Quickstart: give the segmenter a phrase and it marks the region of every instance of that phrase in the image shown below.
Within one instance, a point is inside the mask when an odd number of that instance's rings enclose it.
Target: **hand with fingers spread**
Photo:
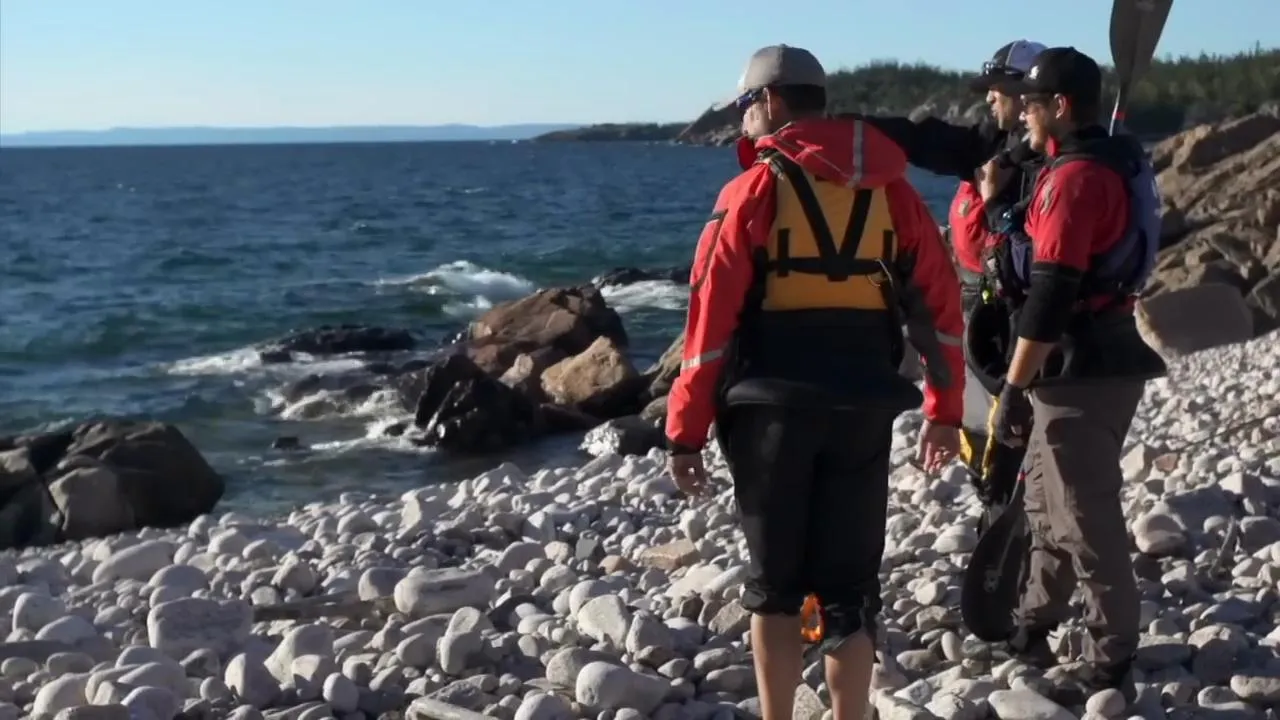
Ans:
[[[917,463],[926,473],[933,474],[938,472],[950,462],[957,454],[960,446],[959,429],[954,426],[936,424],[927,420],[921,432],[917,458]]]
[[[668,460],[668,470],[672,476],[679,490],[689,496],[699,496],[707,493],[708,489],[707,475],[701,452],[682,452],[670,454]]]

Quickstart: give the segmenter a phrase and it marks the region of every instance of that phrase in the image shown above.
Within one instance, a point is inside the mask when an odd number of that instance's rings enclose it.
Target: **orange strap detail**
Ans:
[[[816,595],[810,594],[806,598],[802,607],[800,618],[801,622],[801,636],[804,641],[810,643],[819,643],[823,638],[825,627],[820,604]]]

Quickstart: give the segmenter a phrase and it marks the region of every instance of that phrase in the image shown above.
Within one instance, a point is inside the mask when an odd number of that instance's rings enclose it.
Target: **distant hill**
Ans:
[[[397,142],[452,141],[499,141],[526,140],[550,132],[578,127],[570,123],[532,123],[494,126],[451,124],[431,126],[271,127],[254,128],[212,127],[113,128],[105,130],[42,131],[0,135],[0,147],[103,146],[205,145],[250,144]]]
[[[533,138],[540,142],[567,141],[668,141],[675,137],[688,125],[687,121],[676,123],[608,123],[551,131]]]
[[[1280,104],[1280,50],[1259,47],[1233,55],[1157,59],[1132,91],[1125,125],[1138,135],[1164,136],[1198,124],[1243,115]],[[921,118],[931,116],[958,123],[973,123],[989,114],[983,95],[970,91],[967,83],[974,73],[946,69],[925,64],[906,64],[893,61],[877,61],[852,69],[841,70],[828,75],[829,108],[834,113],[853,112]],[[684,126],[623,124],[589,126],[542,136],[537,140],[634,140],[639,128],[649,128],[642,139],[693,144],[728,144],[740,136],[740,123],[735,110],[731,107],[719,110],[711,109]],[[1104,93],[1113,98],[1116,84],[1113,69],[1105,66]]]

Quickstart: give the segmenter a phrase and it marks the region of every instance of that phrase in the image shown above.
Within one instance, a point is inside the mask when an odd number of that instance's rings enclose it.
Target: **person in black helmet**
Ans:
[[[966,285],[976,294],[980,283],[984,255],[994,240],[991,230],[1003,209],[1021,202],[1029,195],[1035,177],[1043,163],[1043,156],[1025,145],[1021,120],[1022,107],[1018,96],[1005,92],[1009,84],[1022,79],[1036,56],[1046,48],[1043,44],[1020,38],[1003,46],[983,65],[981,74],[971,81],[970,86],[976,92],[985,93],[993,121],[1007,135],[1002,152],[995,152],[967,177],[962,177],[949,209],[948,218],[951,241],[958,263],[965,272]]]
[[[1008,311],[1001,298],[992,295],[987,277],[997,237],[992,231],[1004,212],[1026,202],[1045,158],[1026,143],[1019,95],[1007,91],[1009,84],[1021,80],[1045,44],[1019,38],[997,49],[969,84],[974,93],[983,93],[992,113],[989,119],[966,127],[931,118],[915,121],[906,118],[865,116],[866,120],[892,138],[907,153],[909,162],[933,173],[960,179],[948,212],[949,235],[962,286],[962,300],[970,341],[990,342],[989,324],[1007,322]],[[974,359],[972,352],[967,357],[961,460],[968,470],[987,510],[983,517],[982,528],[1010,501],[1024,449],[1001,448],[993,458],[986,455],[988,418],[1002,385],[1003,352],[999,352],[1001,363],[991,367]]]
[[[992,295],[984,271],[999,238],[992,231],[1004,211],[1025,201],[1043,164],[1043,156],[1026,145],[1020,98],[1006,91],[1010,83],[1021,80],[1045,44],[1020,38],[999,48],[969,85],[974,92],[984,93],[994,122],[1006,136],[1001,148],[966,178],[961,178],[948,211],[948,232],[962,282],[967,333],[982,332],[983,321],[994,314],[998,320],[1007,315],[1007,309],[999,307],[1000,299]],[[973,361],[966,361],[967,377],[961,460],[966,467],[985,507],[979,529],[984,530],[1011,501],[1024,452],[1021,448],[996,448],[988,458],[988,420],[1001,383],[989,373],[975,371]],[[962,158],[986,149],[979,143],[969,140],[971,147],[958,153]]]
[[[949,216],[953,244],[965,278],[976,281],[980,270],[980,253],[989,238],[988,215],[994,220],[1000,216],[983,210],[1007,207],[1025,199],[1043,162],[1042,156],[1026,145],[1020,117],[1021,107],[1018,96],[1005,92],[1008,84],[1021,79],[1036,55],[1045,49],[1045,44],[1020,38],[1002,46],[983,64],[981,73],[970,81],[971,90],[985,94],[992,116],[970,126],[955,125],[932,117],[916,121],[903,117],[848,114],[864,120],[883,132],[904,150],[910,164],[940,175],[957,178],[962,182],[952,201]],[[993,199],[988,209],[980,195],[985,186]]]

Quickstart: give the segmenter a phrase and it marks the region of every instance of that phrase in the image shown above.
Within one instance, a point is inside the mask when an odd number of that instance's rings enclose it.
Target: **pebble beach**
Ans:
[[[747,559],[723,462],[713,442],[706,453],[719,490],[709,497],[686,499],[663,472],[663,454],[604,455],[579,467],[522,468],[508,462],[460,483],[415,489],[389,499],[350,492],[265,519],[238,512],[207,515],[186,526],[0,554],[0,719],[77,720],[466,718],[482,716],[507,720],[759,718],[746,611],[738,604]],[[880,719],[1265,718],[1280,707],[1280,339],[1273,335],[1172,360],[1170,376],[1150,384],[1126,444],[1124,506],[1130,524],[1145,627],[1137,659],[1139,700],[1129,708],[1116,691],[1103,691],[1076,708],[1051,702],[1057,669],[1042,672],[1002,656],[966,633],[957,610],[962,571],[976,542],[981,506],[959,465],[930,478],[911,466],[921,417],[906,413],[896,423],[887,546],[881,570],[885,603],[873,689],[874,710]],[[819,720],[830,714],[820,661],[812,656],[796,696],[796,719]],[[1051,637],[1064,665],[1078,658],[1083,630],[1077,621]]]

